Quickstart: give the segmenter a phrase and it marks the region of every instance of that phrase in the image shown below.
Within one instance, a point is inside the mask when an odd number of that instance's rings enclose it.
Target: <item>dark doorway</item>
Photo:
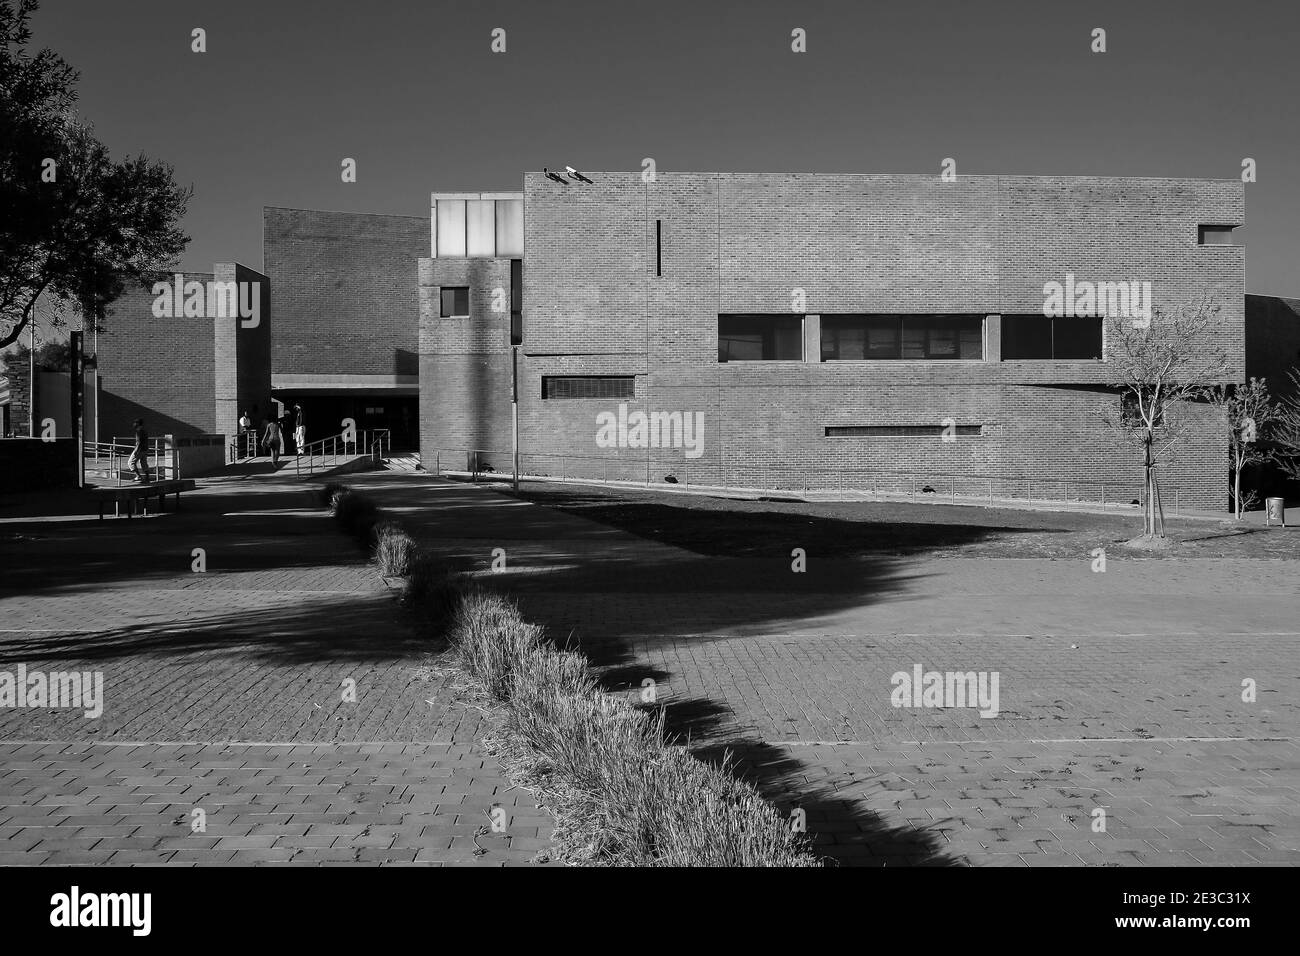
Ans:
[[[344,419],[352,419],[358,432],[369,432],[384,428],[389,430],[392,450],[399,452],[418,450],[418,396],[379,392],[318,394],[310,393],[295,393],[286,391],[275,396],[289,408],[298,403],[302,406],[308,444],[340,434],[343,430]]]

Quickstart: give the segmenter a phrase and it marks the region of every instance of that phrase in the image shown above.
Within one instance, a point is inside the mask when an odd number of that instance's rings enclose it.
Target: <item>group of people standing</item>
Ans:
[[[241,416],[239,423],[240,430],[250,445],[257,444],[270,455],[273,467],[278,466],[279,456],[285,452],[286,436],[292,436],[295,453],[301,454],[306,442],[305,418],[301,405],[295,404],[279,417],[271,416],[262,421],[255,421],[256,405],[253,409],[253,416],[246,410]]]

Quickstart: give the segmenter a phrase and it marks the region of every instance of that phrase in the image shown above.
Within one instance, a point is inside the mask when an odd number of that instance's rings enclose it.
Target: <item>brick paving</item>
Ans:
[[[103,672],[104,714],[89,720],[77,709],[0,709],[0,864],[233,864],[514,865],[526,863],[549,842],[550,820],[525,791],[514,790],[477,744],[484,717],[453,683],[430,639],[406,617],[358,548],[312,502],[308,488],[280,477],[211,481],[186,497],[180,514],[100,522],[0,511],[0,670]],[[489,814],[495,804],[505,811],[506,831],[493,834]],[[207,571],[191,570],[193,548],[206,549]],[[203,810],[205,829],[196,828],[194,810]]]
[[[650,677],[669,706],[670,725],[707,757],[728,750],[779,806],[803,808],[820,850],[843,864],[1100,865],[1300,864],[1300,562],[1277,559],[1152,560],[1111,554],[1106,573],[1092,573],[1089,554],[1077,560],[907,557],[809,563],[807,575],[791,574],[789,554],[799,541],[770,541],[771,558],[704,556],[489,490],[424,478],[375,475],[360,479],[396,508],[423,543],[460,565],[487,575],[494,547],[506,549],[507,569],[490,577],[518,596],[523,612],[596,660],[609,688],[634,693]],[[995,671],[1000,675],[1000,713],[987,719],[960,708],[894,708],[889,677],[918,663],[926,670]],[[1257,701],[1242,701],[1242,680],[1257,681]]]

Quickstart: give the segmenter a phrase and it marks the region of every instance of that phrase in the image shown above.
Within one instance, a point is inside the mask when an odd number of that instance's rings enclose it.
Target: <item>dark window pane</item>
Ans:
[[[1002,332],[1002,358],[1006,360],[1041,359],[1050,359],[1052,355],[1052,319],[1039,315],[1003,315],[1001,324]]]
[[[983,315],[919,314],[915,315],[865,314],[861,315],[822,315],[822,356],[824,361],[865,359],[878,360],[908,359],[913,360],[978,360],[982,358]]]
[[[1053,320],[1053,358],[1058,360],[1069,359],[1079,360],[1102,359],[1102,317],[1057,317]]]
[[[901,356],[900,321],[896,316],[870,317],[866,327],[867,345],[865,357],[871,359],[896,359]]]
[[[983,358],[983,319],[981,318],[971,326],[961,327],[959,334],[959,358],[965,360],[979,360]]]
[[[467,287],[444,287],[440,290],[441,296],[441,316],[445,317],[454,316],[469,316],[469,291]]]
[[[899,358],[898,319],[892,316],[842,315],[822,315],[822,356],[824,361],[837,360],[894,359]]]
[[[902,358],[906,360],[924,359],[926,355],[926,347],[927,329],[922,325],[909,317],[904,319],[902,329]]]
[[[719,362],[735,361],[784,360],[797,361],[802,360],[803,317],[799,315],[739,314],[719,316]]]
[[[735,332],[720,332],[719,345],[719,360],[723,362],[732,361],[755,361],[765,359],[763,334],[756,332],[747,333]]]

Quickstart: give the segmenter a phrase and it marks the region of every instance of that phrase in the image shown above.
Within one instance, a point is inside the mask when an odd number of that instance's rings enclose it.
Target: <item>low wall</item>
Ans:
[[[73,488],[77,487],[77,445],[75,439],[67,438],[48,441],[29,438],[0,439],[0,492],[7,493],[44,489]]]
[[[177,469],[181,478],[193,478],[217,473],[225,467],[227,456],[226,435],[210,434],[209,435],[183,436],[172,439],[177,454]]]

